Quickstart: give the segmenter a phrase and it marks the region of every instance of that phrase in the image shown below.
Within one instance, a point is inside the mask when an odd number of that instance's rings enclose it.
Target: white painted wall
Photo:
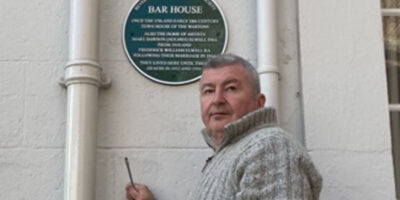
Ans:
[[[67,60],[68,26],[68,1],[58,1],[38,0],[26,1],[18,0],[14,1],[0,0],[0,24],[1,28],[0,35],[0,170],[0,199],[8,200],[17,199],[62,199],[63,183],[65,132],[65,102],[66,94],[64,89],[58,86],[57,82],[63,73],[63,66]]]
[[[383,62],[383,50],[380,41],[379,5],[375,0],[359,9],[355,18],[349,9],[342,11],[342,4],[356,9],[364,1],[358,0],[358,4],[331,0],[322,2],[316,1],[309,5],[300,0],[300,22],[304,105],[306,141],[325,179],[325,186],[322,199],[361,199],[350,192],[353,188],[361,195],[383,194],[393,198],[390,146]],[[112,88],[100,92],[99,109],[96,200],[124,199],[124,185],[129,181],[123,161],[124,156],[129,156],[135,180],[148,184],[159,199],[187,199],[206,158],[211,152],[205,145],[199,133],[202,126],[198,104],[197,83],[175,87],[156,84],[140,75],[130,64],[123,51],[122,42],[122,26],[126,15],[135,0],[100,0],[100,63],[113,82]],[[21,0],[10,1],[0,0],[0,22],[2,29],[0,33],[0,139],[0,199],[62,199],[63,193],[66,91],[58,85],[58,79],[63,76],[63,67],[67,62],[68,48],[69,1]],[[279,0],[279,57],[281,72],[281,125],[300,139],[303,134],[302,109],[300,101],[299,64],[297,41],[297,9],[292,0]],[[217,0],[226,17],[230,34],[227,52],[239,53],[256,65],[256,2],[252,0]],[[370,189],[374,184],[363,183],[371,180],[377,180],[389,186],[380,190]],[[330,19],[338,29],[331,29],[320,16]],[[332,17],[338,11],[353,21],[344,22],[344,17]],[[320,11],[315,8],[330,8],[330,4],[337,9],[328,12]],[[347,178],[356,171],[360,171],[357,179]],[[380,161],[377,165],[363,165],[372,160]],[[324,44],[334,45],[333,50],[327,49]],[[367,179],[361,178],[363,174],[373,174]],[[343,121],[347,122],[346,127],[340,126]],[[335,31],[343,34],[334,34],[327,30]],[[332,58],[320,57],[321,53]],[[338,39],[332,44],[330,38]],[[345,42],[353,39],[359,39],[349,43]],[[354,21],[360,24],[353,27]],[[336,138],[327,138],[334,134]]]
[[[302,82],[304,103],[304,115],[306,142],[314,161],[324,177],[324,186],[321,199],[333,200],[340,199],[395,199],[388,109],[386,85],[382,29],[379,0],[324,0],[300,0],[299,5],[299,20]]]

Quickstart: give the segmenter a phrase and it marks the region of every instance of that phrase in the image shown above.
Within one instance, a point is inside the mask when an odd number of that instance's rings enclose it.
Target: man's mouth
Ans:
[[[224,116],[230,114],[227,112],[212,112],[210,115],[210,117],[217,117]]]

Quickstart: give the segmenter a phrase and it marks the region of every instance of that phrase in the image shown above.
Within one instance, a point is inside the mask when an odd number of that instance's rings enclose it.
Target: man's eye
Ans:
[[[213,91],[214,90],[208,89],[204,90],[203,89],[203,94],[211,94]]]
[[[229,87],[225,90],[230,91],[235,91],[236,89],[236,87],[232,86]]]

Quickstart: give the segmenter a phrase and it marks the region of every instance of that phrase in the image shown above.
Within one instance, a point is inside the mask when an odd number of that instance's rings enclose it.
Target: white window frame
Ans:
[[[390,9],[381,9],[382,11],[382,16],[400,16],[400,8],[392,9],[392,8]]]
[[[396,9],[390,8],[392,9],[381,9],[382,13],[382,17],[391,16],[399,16],[400,18],[400,8]],[[390,112],[400,112],[400,103],[391,103],[390,102],[389,107]]]

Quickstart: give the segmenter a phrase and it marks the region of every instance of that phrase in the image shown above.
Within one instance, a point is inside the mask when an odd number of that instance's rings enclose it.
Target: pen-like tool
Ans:
[[[128,172],[131,184],[134,189],[135,189],[134,182],[133,181],[131,172],[128,158],[126,156],[125,158],[125,162]]]

